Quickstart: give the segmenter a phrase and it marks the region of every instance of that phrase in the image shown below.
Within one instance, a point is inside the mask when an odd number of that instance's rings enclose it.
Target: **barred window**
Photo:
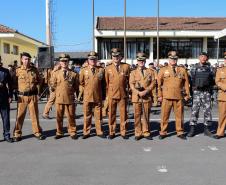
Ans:
[[[209,56],[209,58],[217,58],[217,49],[218,41],[213,39],[214,38],[208,38],[207,45],[208,51],[207,49]],[[220,38],[219,43],[219,58],[223,58],[223,54],[226,50],[226,37],[222,37],[224,38]]]
[[[180,38],[182,39],[176,39],[160,38],[159,41],[159,58],[162,59],[169,57],[167,55],[169,51],[174,50],[178,52],[179,59],[180,58],[197,58],[202,50],[203,46],[203,42],[202,38],[195,38],[187,39]],[[154,43],[153,47],[154,53],[154,57],[156,60],[157,56],[157,39],[154,39]]]
[[[98,41],[98,52],[100,56],[100,59],[111,59],[111,49],[114,48],[118,48],[122,49],[122,53],[124,50],[124,42],[123,38],[115,39],[108,38],[110,39],[103,38],[99,38]],[[140,51],[144,52],[147,54],[149,54],[149,49],[150,39],[144,38],[136,38],[138,39],[127,38],[127,58],[130,59],[135,59],[136,57],[136,53]]]

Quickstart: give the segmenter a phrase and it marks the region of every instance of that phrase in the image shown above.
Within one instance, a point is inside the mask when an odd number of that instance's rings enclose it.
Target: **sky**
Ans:
[[[90,51],[92,47],[92,0],[53,0],[53,31],[55,51]],[[0,24],[4,25],[17,30],[22,33],[43,42],[46,42],[45,21],[45,0],[0,0]],[[226,0],[160,0],[160,16],[169,17],[226,17]],[[157,0],[127,0],[127,16],[157,16]],[[124,16],[124,0],[95,0],[95,17],[100,16]]]

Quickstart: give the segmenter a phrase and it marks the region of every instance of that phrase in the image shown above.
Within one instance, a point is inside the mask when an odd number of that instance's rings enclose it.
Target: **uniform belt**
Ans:
[[[27,96],[37,95],[38,94],[37,90],[35,91],[30,91],[20,92],[19,90],[18,95]]]

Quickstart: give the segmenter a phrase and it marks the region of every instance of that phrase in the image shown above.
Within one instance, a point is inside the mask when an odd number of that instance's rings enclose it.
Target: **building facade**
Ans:
[[[0,26],[0,55],[4,66],[7,67],[7,65],[12,64],[16,61],[18,61],[19,64],[20,58],[20,53],[25,52],[26,52],[30,53],[33,58],[37,57],[38,47],[45,46],[45,44],[37,40],[18,32],[17,30],[14,30],[5,26],[1,25]]]
[[[223,52],[226,51],[226,37],[221,37],[219,44],[219,60],[217,60],[217,48],[218,43],[214,40],[214,36],[220,31],[226,28],[226,18],[220,18],[202,17],[198,18],[192,17],[161,17],[159,20],[159,62],[163,63],[167,61],[167,51],[174,50],[178,51],[180,59],[178,61],[179,64],[192,64],[198,62],[197,58],[201,51],[207,51],[209,55],[209,61],[213,64],[223,61]],[[131,64],[136,63],[136,54],[139,50],[145,52],[149,57],[148,62],[156,62],[157,54],[157,44],[156,17],[127,17],[127,29],[126,33],[127,41],[127,62]],[[123,17],[97,17],[95,32],[95,49],[99,54],[102,62],[109,61],[110,59],[110,49],[117,46],[123,50],[124,24]]]

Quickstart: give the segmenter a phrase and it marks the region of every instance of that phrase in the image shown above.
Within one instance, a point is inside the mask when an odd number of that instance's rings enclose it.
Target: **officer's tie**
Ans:
[[[116,65],[116,69],[118,73],[119,71],[119,65]]]
[[[65,69],[63,72],[64,79],[66,79],[67,75],[67,71]]]
[[[172,66],[173,71],[174,75],[175,77],[176,75],[176,66]]]
[[[141,69],[142,76],[144,77],[144,69]]]
[[[95,68],[91,68],[92,73],[94,76],[95,72]]]

